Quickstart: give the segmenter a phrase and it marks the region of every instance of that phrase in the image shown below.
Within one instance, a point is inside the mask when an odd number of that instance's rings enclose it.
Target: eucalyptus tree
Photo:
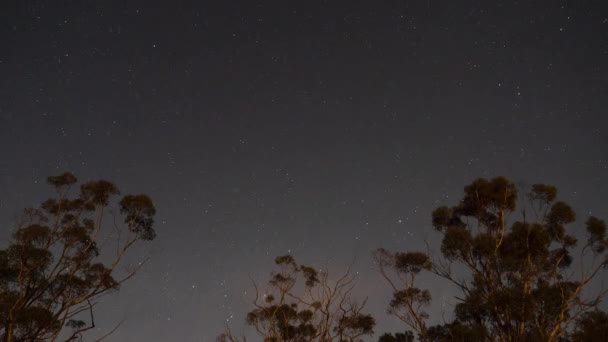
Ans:
[[[0,252],[0,333],[5,342],[30,341],[81,340],[85,332],[95,328],[95,306],[103,295],[118,289],[124,282],[134,276],[144,262],[140,262],[129,269],[123,269],[124,260],[128,253],[137,242],[155,239],[155,232],[153,227],[155,208],[150,197],[144,194],[123,196],[118,202],[123,223],[104,224],[108,209],[119,192],[115,185],[105,180],[90,181],[81,184],[76,195],[71,194],[77,183],[76,178],[71,172],[47,178],[56,194],[36,208],[26,208],[17,220],[13,238]]]
[[[349,269],[337,277],[332,279],[328,272],[318,270],[309,266],[297,264],[293,256],[285,255],[274,259],[279,271],[272,273],[266,288],[261,289],[255,284],[255,297],[252,310],[247,314],[246,323],[253,328],[258,336],[266,342],[295,342],[314,341],[325,342],[360,341],[362,337],[372,335],[376,320],[369,314],[363,312],[366,300],[358,301],[354,298],[355,278]],[[229,330],[219,336],[218,341],[246,341],[246,337],[237,337]]]
[[[436,208],[432,214],[432,225],[442,237],[439,256],[434,256],[430,247],[422,251],[390,252],[382,249],[375,251],[375,259],[382,275],[392,287],[393,297],[389,305],[389,312],[401,320],[416,333],[421,341],[557,341],[570,336],[583,336],[590,322],[605,320],[605,313],[595,313],[608,291],[590,285],[605,272],[608,265],[608,243],[605,221],[592,216],[584,221],[586,237],[581,241],[567,230],[576,222],[576,214],[570,205],[557,199],[557,187],[544,184],[534,184],[525,195],[520,195],[515,184],[502,176],[492,179],[477,179],[464,188],[464,196],[456,205]],[[440,325],[429,327],[426,309],[432,299],[431,293],[419,282],[419,273],[431,273],[460,291],[453,321]]]

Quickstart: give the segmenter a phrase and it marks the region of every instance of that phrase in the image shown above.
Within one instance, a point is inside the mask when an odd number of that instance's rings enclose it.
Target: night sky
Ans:
[[[263,282],[272,269],[274,256],[290,253],[299,261],[339,272],[351,263],[359,276],[358,295],[370,297],[367,308],[378,318],[377,333],[406,329],[384,312],[391,293],[373,266],[370,251],[379,247],[400,250],[422,248],[424,239],[437,240],[429,218],[434,206],[455,204],[465,184],[478,177],[508,176],[518,184],[544,182],[558,186],[562,199],[570,201],[582,220],[590,213],[607,219],[608,177],[608,7],[604,0],[550,1],[413,0],[361,1],[167,1],[9,0],[0,4],[0,238],[5,242],[14,226],[13,217],[21,208],[38,204],[51,194],[44,178],[70,170],[82,180],[102,178],[115,182],[124,193],[149,193],[157,207],[157,239],[136,249],[130,263],[149,255],[149,264],[117,293],[105,298],[97,314],[98,336],[125,320],[110,341],[212,341],[226,323],[239,332],[252,298],[251,278]],[[439,323],[454,294],[431,277],[423,285],[433,290],[432,318]]]

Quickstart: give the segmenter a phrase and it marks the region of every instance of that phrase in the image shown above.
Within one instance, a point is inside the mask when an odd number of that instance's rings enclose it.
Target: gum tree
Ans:
[[[48,178],[48,182],[55,189],[55,196],[47,200],[37,208],[25,209],[17,222],[13,237],[6,247],[0,250],[0,330],[3,340],[9,342],[24,341],[59,340],[72,341],[81,340],[85,332],[95,327],[94,309],[101,296],[117,289],[137,272],[143,263],[129,270],[124,270],[121,262],[138,241],[154,239],[153,218],[156,210],[148,195],[125,195],[118,203],[124,224],[114,224],[113,229],[104,231],[104,218],[112,200],[119,192],[115,185],[105,180],[90,181],[80,185],[78,194],[71,196],[70,190],[76,186],[78,180],[72,173],[65,174]]]
[[[543,184],[534,184],[526,195],[519,195],[516,186],[506,178],[498,177],[490,180],[478,179],[465,187],[463,198],[455,206],[435,208],[432,215],[433,226],[442,236],[439,257],[433,258],[429,251],[396,253],[379,250],[376,254],[376,260],[382,273],[394,289],[389,311],[398,317],[417,333],[421,341],[451,341],[456,340],[479,341],[493,340],[504,341],[557,341],[568,336],[575,325],[582,330],[591,319],[602,320],[604,315],[588,313],[598,308],[607,292],[604,288],[593,292],[592,282],[603,274],[608,264],[608,244],[605,221],[590,216],[584,223],[586,236],[581,242],[566,229],[576,222],[576,214],[568,204],[557,199],[557,188]],[[460,302],[455,306],[454,320],[443,325],[427,327],[427,316],[423,309],[431,300],[431,295],[415,281],[419,272],[431,272],[457,288],[462,294],[456,297]],[[584,332],[576,330],[574,336],[583,336]]]
[[[279,270],[271,274],[267,290],[261,291],[255,284],[255,298],[253,304],[254,308],[247,315],[247,324],[254,328],[260,338],[265,342],[338,341],[360,341],[362,337],[372,335],[375,321],[372,316],[363,312],[366,300],[359,302],[351,295],[355,285],[355,277],[351,275],[350,269],[333,281],[327,272],[319,271],[312,267],[298,264],[291,255],[276,257],[275,262]],[[218,338],[219,341],[245,341],[246,337],[237,338],[229,330]]]

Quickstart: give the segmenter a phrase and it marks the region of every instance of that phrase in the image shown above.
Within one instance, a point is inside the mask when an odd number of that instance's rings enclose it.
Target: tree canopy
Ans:
[[[584,230],[572,233],[578,217],[570,205],[558,199],[557,187],[536,183],[524,192],[506,178],[477,179],[465,187],[462,199],[454,205],[435,208],[431,216],[432,225],[440,237],[440,244],[421,250],[400,251],[376,250],[373,256],[381,276],[389,285],[392,293],[387,312],[404,323],[406,331],[379,335],[380,342],[509,341],[608,341],[608,314],[600,309],[608,290],[592,285],[608,269],[608,239],[605,221],[593,216],[584,219]],[[121,268],[128,253],[137,242],[155,239],[154,220],[156,210],[150,197],[144,194],[126,195],[118,200],[119,190],[111,182],[99,180],[82,183],[75,195],[71,190],[78,184],[71,172],[47,178],[56,194],[36,208],[25,209],[17,221],[12,239],[0,251],[0,335],[5,342],[58,340],[81,341],[87,331],[95,327],[95,306],[103,295],[116,290],[136,273],[144,261],[127,270]],[[275,258],[276,269],[262,288],[255,283],[255,297],[245,321],[264,342],[343,341],[359,341],[373,336],[377,320],[364,310],[368,299],[357,300],[353,293],[357,281],[350,268],[337,276],[330,276],[330,272],[298,263],[292,255],[286,255]],[[451,320],[431,326],[428,310],[434,296],[419,279],[425,272],[459,291]],[[122,221],[105,229],[104,219],[112,205],[117,205]],[[235,336],[228,328],[219,341],[246,341],[245,337]]]
[[[608,291],[603,289],[591,294],[590,284],[608,267],[606,225],[603,220],[592,216],[585,220],[586,239],[580,242],[567,228],[576,221],[576,214],[568,204],[557,199],[557,187],[536,183],[525,194],[520,195],[516,186],[506,178],[498,177],[493,179],[477,179],[464,188],[464,197],[454,206],[436,208],[432,214],[432,225],[442,236],[439,258],[432,255],[432,248],[422,251],[390,252],[380,248],[374,254],[381,273],[391,286],[393,293],[388,312],[401,320],[416,333],[421,341],[556,341],[570,338],[576,342],[603,332],[606,339],[606,313],[596,310]],[[430,316],[424,311],[432,299],[431,293],[416,280],[420,272],[431,272],[461,291],[451,322],[430,327],[426,324]],[[578,268],[571,267],[576,259]],[[521,214],[513,219],[515,213]]]
[[[366,300],[358,301],[351,295],[355,285],[355,277],[351,275],[350,269],[343,274],[332,280],[327,272],[318,270],[312,267],[298,264],[290,254],[275,258],[275,263],[280,270],[272,273],[267,290],[261,291],[256,284],[256,296],[253,303],[253,309],[247,315],[247,324],[255,329],[257,333],[265,342],[344,341],[359,341],[364,336],[371,336],[376,322],[372,316],[363,312]],[[229,330],[218,338],[219,341],[246,341],[245,337],[237,338]]]
[[[110,232],[102,232],[104,216],[114,196],[120,193],[115,185],[105,180],[90,181],[81,184],[77,196],[70,197],[70,190],[77,185],[77,178],[69,172],[56,176],[48,177],[48,183],[55,189],[55,196],[45,201],[37,208],[26,208],[17,221],[13,238],[5,248],[0,250],[0,332],[4,342],[55,340],[77,341],[82,339],[85,332],[95,327],[94,308],[101,296],[117,289],[141,267],[143,262],[128,271],[118,270],[126,254],[137,241],[154,239],[155,233],[153,228],[155,208],[151,199],[146,195],[126,195],[118,202],[124,225],[115,224]]]

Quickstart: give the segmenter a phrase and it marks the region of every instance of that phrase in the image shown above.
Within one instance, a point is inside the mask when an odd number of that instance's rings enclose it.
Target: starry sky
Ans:
[[[591,213],[606,218],[608,191],[608,7],[603,0],[552,1],[452,0],[304,1],[8,0],[0,4],[0,221],[2,242],[9,238],[14,216],[21,208],[39,203],[51,194],[44,178],[69,170],[84,180],[102,178],[114,181],[124,193],[147,192],[157,205],[157,239],[141,247],[133,257],[150,256],[149,264],[118,293],[107,297],[99,309],[96,335],[102,335],[120,321],[125,321],[110,341],[212,341],[227,323],[237,331],[244,325],[244,314],[250,307],[252,286],[249,277],[262,282],[271,270],[274,256],[290,253],[299,261],[339,271],[351,263],[360,277],[357,295],[369,297],[368,308],[379,321],[377,332],[404,330],[398,322],[383,313],[391,294],[373,267],[369,251],[379,247],[400,250],[420,248],[424,239],[437,240],[430,223],[430,213],[435,206],[455,204],[465,184],[478,177],[507,176],[519,184],[545,182],[558,186],[561,195],[583,217]],[[434,292],[435,301],[430,311],[438,321],[454,294],[430,277],[423,284]]]

